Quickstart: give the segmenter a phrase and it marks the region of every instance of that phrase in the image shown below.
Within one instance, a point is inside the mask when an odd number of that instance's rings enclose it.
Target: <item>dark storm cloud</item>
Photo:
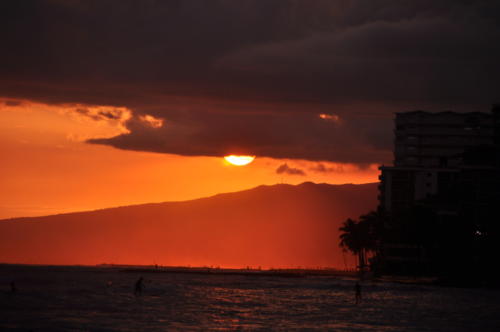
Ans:
[[[3,97],[32,99],[52,103],[70,103],[124,106],[134,110],[134,117],[126,124],[131,133],[112,138],[91,141],[120,148],[192,155],[221,155],[240,151],[273,157],[355,162],[386,162],[390,160],[392,112],[419,109],[487,110],[487,106],[499,97],[497,80],[500,75],[500,2],[493,0],[419,0],[411,1],[389,0],[251,0],[81,1],[53,1],[5,1],[0,3],[0,38],[4,47],[0,55],[0,92]],[[152,128],[137,119],[145,113],[166,121],[162,128]],[[342,122],[330,123],[318,118],[319,113],[335,114]]]
[[[225,113],[205,112],[186,112],[181,114],[171,113],[173,117],[164,119],[166,123],[160,128],[152,128],[135,117],[126,122],[126,126],[130,133],[107,139],[91,139],[90,143],[107,144],[120,148],[135,150],[171,153],[185,155],[223,156],[228,154],[251,155],[279,158],[293,158],[311,160],[322,160],[363,163],[369,163],[380,158],[389,159],[388,151],[375,147],[365,132],[356,127],[356,121],[347,121],[340,126],[320,118],[317,114],[304,112],[295,113],[279,112],[272,114],[229,112]],[[372,125],[376,125],[377,121],[372,121]]]
[[[305,176],[306,174],[304,171],[298,168],[295,168],[289,167],[287,163],[281,165],[276,169],[276,173],[279,174],[298,175]]]

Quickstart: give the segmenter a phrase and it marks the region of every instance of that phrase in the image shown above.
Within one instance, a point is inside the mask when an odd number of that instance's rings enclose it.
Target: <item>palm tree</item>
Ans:
[[[364,269],[367,264],[368,256],[372,253],[378,252],[381,238],[382,238],[386,219],[383,213],[379,211],[372,211],[360,217],[359,221],[348,218],[339,229],[340,233],[340,247],[342,247],[344,251],[349,251],[358,256],[359,266],[360,269]]]
[[[364,237],[359,222],[348,218],[342,225],[339,229],[340,232],[342,232],[340,236],[340,247],[342,247],[344,251],[349,251],[358,256],[359,268],[364,269],[366,262],[366,258],[365,249],[363,245],[363,239]]]

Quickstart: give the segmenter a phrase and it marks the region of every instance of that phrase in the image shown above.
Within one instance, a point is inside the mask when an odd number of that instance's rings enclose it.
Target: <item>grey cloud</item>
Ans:
[[[98,112],[99,116],[112,120],[118,120],[122,118],[122,113],[121,111],[113,110],[110,110],[106,111],[102,111]]]
[[[355,119],[345,118],[341,125],[320,119],[318,114],[298,113],[280,113],[270,114],[248,113],[244,114],[232,113],[214,113],[182,112],[182,114],[171,112],[172,117],[166,116],[164,126],[160,128],[152,128],[139,121],[135,117],[125,124],[130,132],[113,138],[89,140],[89,143],[106,144],[125,149],[160,152],[187,155],[222,156],[230,154],[253,155],[264,157],[367,163],[390,160],[389,150],[381,150],[370,142],[364,128],[357,126]]]
[[[0,90],[2,97],[37,100],[49,103],[68,103],[127,107],[135,112],[126,125],[130,132],[110,139],[91,140],[90,143],[107,144],[119,148],[191,155],[215,156],[238,152],[278,158],[293,158],[363,163],[389,162],[392,143],[392,112],[417,109],[485,111],[499,96],[497,80],[500,74],[500,2],[493,0],[410,0],[259,0],[71,1],[0,1],[0,38],[5,49],[0,55]],[[151,128],[136,120],[145,113],[166,120],[163,128]],[[334,127],[316,118],[319,113],[338,114],[343,122]],[[99,119],[117,119],[118,113],[90,114]]]
[[[496,60],[500,55],[500,30],[495,22],[476,20],[466,21],[445,17],[441,18],[415,18],[410,20],[394,22],[375,21],[340,31],[320,32],[299,40],[266,43],[238,50],[218,60],[217,66],[223,69],[239,72],[243,75],[254,76],[265,75],[271,85],[282,81],[290,91],[324,100],[351,100],[392,101],[403,100],[415,102],[423,101],[469,103],[479,99],[493,101],[498,95],[494,79],[500,75],[500,68]],[[471,86],[465,82],[475,82],[476,86]]]
[[[79,114],[90,118],[96,121],[102,120],[100,119],[102,118],[97,115],[91,114],[89,110],[84,108],[76,108],[74,111]]]
[[[76,108],[74,111],[79,114],[90,118],[96,121],[105,120],[116,120],[116,121],[125,119],[124,118],[124,111],[123,111],[119,109],[112,109],[114,108],[102,110],[96,109],[91,110],[86,108]]]
[[[104,1],[3,2],[0,6],[0,36],[7,49],[0,57],[4,65],[0,70],[0,86],[5,94],[44,99],[53,102],[84,102],[135,107],[164,100],[168,96],[185,96],[235,100],[312,101],[326,103],[381,100],[388,103],[396,101],[455,103],[489,103],[497,97],[493,79],[499,72],[499,2],[495,1],[470,1],[330,0],[286,0],[196,1],[192,0],[142,1]]]
[[[295,168],[289,167],[287,163],[281,165],[276,169],[276,173],[279,174],[297,175],[304,176],[307,174],[304,171],[298,168]]]
[[[334,173],[332,172],[340,173],[344,172],[344,170],[342,166],[340,165],[336,167],[327,167],[323,164],[321,163],[319,163],[313,167],[309,168],[311,171],[319,173]]]

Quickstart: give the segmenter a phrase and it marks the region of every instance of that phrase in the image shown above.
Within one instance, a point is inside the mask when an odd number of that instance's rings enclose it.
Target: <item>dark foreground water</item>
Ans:
[[[269,277],[155,273],[143,274],[146,286],[141,297],[133,296],[133,285],[140,275],[101,268],[0,266],[0,331],[159,331],[212,330],[312,330],[351,331],[500,331],[500,294],[497,290],[443,288],[385,283],[363,283],[363,301],[357,307],[354,303],[353,280],[328,277],[285,278]],[[9,282],[14,279],[18,291],[11,295]]]

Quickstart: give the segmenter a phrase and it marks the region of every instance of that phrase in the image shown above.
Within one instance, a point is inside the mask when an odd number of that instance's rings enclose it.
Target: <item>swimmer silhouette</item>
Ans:
[[[11,293],[16,293],[17,291],[17,287],[16,289],[15,282],[13,281],[10,283]]]
[[[356,305],[360,302],[362,298],[361,291],[361,287],[359,283],[360,282],[356,282],[355,287],[355,299]]]
[[[137,296],[142,294],[143,284],[143,277],[140,277],[136,282],[135,284],[134,295]]]

